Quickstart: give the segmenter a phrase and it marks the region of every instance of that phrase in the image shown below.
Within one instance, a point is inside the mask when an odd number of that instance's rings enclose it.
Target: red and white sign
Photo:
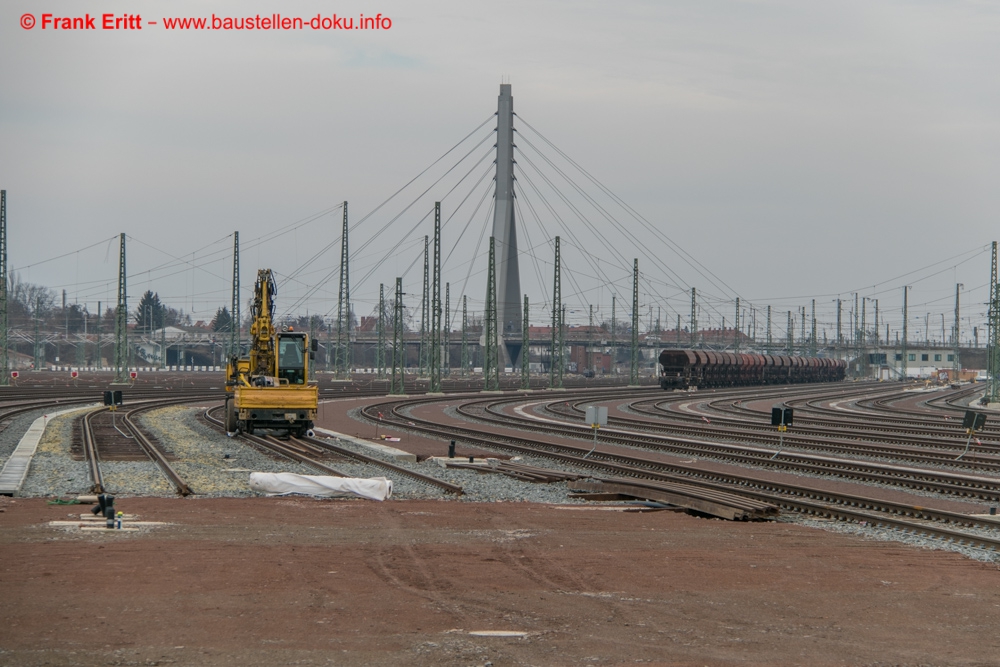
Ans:
[[[72,371],[71,372],[71,378],[77,378],[79,374],[78,371],[74,371],[76,370]]]
[[[134,380],[135,379],[137,378],[137,372],[135,371],[131,371],[130,374],[130,378]]]
[[[11,377],[15,379],[19,377],[19,372],[17,371],[12,371],[11,373]]]

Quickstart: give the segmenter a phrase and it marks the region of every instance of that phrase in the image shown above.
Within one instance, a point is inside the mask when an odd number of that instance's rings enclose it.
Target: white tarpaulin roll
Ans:
[[[382,477],[372,478],[349,478],[330,476],[303,475],[291,473],[265,473],[255,472],[250,475],[249,485],[252,490],[270,495],[300,494],[313,496],[332,497],[358,496],[380,501],[390,497],[392,490],[392,481]]]

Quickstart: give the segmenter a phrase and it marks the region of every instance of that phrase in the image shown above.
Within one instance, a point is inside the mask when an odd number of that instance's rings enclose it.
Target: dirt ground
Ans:
[[[47,524],[81,512],[81,507],[49,505],[42,499],[0,499],[0,665],[625,665],[1000,665],[1000,569],[952,553],[920,550],[781,523],[732,523],[671,512],[629,513],[522,504],[272,498],[236,499],[121,499],[120,510],[171,524],[138,532],[79,533]],[[470,635],[470,631],[524,631],[523,638]]]

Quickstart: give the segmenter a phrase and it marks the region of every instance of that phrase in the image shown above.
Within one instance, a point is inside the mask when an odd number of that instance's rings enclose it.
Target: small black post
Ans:
[[[451,440],[449,445],[448,452],[448,458],[455,458],[456,440]]]
[[[106,519],[106,527],[110,529],[114,527],[115,510],[114,505],[115,497],[107,494],[100,494],[98,497],[98,504],[91,509],[92,513],[96,515],[104,515]]]

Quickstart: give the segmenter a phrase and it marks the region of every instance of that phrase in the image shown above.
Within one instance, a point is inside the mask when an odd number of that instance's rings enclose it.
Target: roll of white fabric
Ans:
[[[298,494],[323,497],[345,497],[356,496],[379,501],[391,497],[392,489],[392,481],[383,477],[369,478],[349,478],[330,476],[303,475],[291,473],[269,473],[255,472],[250,475],[249,485],[252,490],[269,495],[279,495]]]

